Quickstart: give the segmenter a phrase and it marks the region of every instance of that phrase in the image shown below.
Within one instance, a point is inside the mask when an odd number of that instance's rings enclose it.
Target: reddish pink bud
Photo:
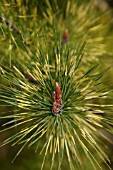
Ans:
[[[60,84],[59,86],[58,82],[55,82],[54,87],[55,85],[55,91],[53,91],[53,102],[52,113],[56,115],[60,115],[62,112],[62,93],[60,89]]]
[[[62,40],[62,44],[63,44],[67,43],[69,38],[68,29],[66,29],[63,34]]]

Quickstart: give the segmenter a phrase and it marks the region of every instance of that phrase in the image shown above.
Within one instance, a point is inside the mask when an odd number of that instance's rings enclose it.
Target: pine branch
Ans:
[[[60,159],[60,155],[63,155],[65,148],[70,167],[70,168],[74,167],[73,158],[74,154],[76,157],[76,166],[82,166],[82,161],[79,154],[76,148],[76,142],[80,146],[86,156],[91,162],[93,166],[100,166],[96,159],[92,154],[90,150],[89,145],[95,150],[100,157],[102,159],[106,162],[108,159],[104,152],[102,150],[100,145],[101,141],[96,137],[100,135],[96,127],[104,128],[108,130],[108,131],[112,131],[112,126],[108,128],[108,124],[113,124],[113,123],[109,116],[112,114],[112,104],[103,104],[92,101],[95,99],[100,99],[104,102],[105,98],[109,98],[109,93],[111,93],[111,90],[105,90],[97,88],[102,84],[100,79],[105,73],[101,74],[96,71],[97,66],[91,67],[85,74],[80,77],[77,72],[82,66],[80,68],[80,56],[82,56],[83,51],[83,47],[82,45],[80,51],[76,55],[72,55],[70,50],[67,48],[68,54],[64,61],[65,53],[57,53],[51,65],[51,61],[48,57],[48,53],[42,63],[41,59],[42,55],[38,55],[38,60],[35,63],[35,55],[33,59],[32,57],[27,63],[24,63],[27,69],[27,71],[31,73],[37,83],[37,85],[30,83],[27,79],[18,68],[14,66],[11,70],[7,70],[1,67],[1,76],[6,79],[9,83],[9,87],[5,85],[1,85],[2,89],[0,93],[0,100],[5,103],[9,106],[15,106],[14,114],[9,112],[6,116],[3,114],[2,118],[12,119],[3,125],[4,129],[1,131],[9,130],[19,126],[18,132],[3,142],[3,146],[11,142],[13,146],[17,144],[21,145],[21,148],[14,158],[14,161],[27,144],[29,148],[30,147],[35,144],[39,142],[43,136],[47,138],[47,140],[41,152],[45,149],[45,155],[42,166],[43,167],[46,157],[51,147],[52,160],[51,167],[52,169],[55,159],[55,155],[58,154]],[[61,87],[62,95],[62,104],[63,102],[62,114],[59,116],[52,111],[54,101],[58,103],[61,99],[57,96],[57,97],[53,102],[52,96],[55,81],[59,81]],[[32,64],[33,71],[29,70],[29,66],[32,58]],[[63,163],[59,160],[59,168],[61,165]]]
[[[1,132],[9,131],[13,132],[15,128],[14,134],[7,139],[2,144],[2,146],[11,143],[13,147],[19,145],[20,148],[13,160],[14,161],[26,146],[29,148],[36,145],[36,151],[39,152],[38,145],[40,141],[45,141],[40,151],[44,155],[41,169],[44,169],[45,161],[50,152],[51,158],[51,165],[50,169],[54,169],[56,160],[58,160],[57,169],[61,169],[65,155],[66,154],[70,169],[82,169],[84,165],[84,157],[89,161],[94,169],[102,169],[97,157],[101,160],[106,163],[110,169],[108,156],[104,152],[103,141],[109,140],[97,129],[103,129],[113,134],[112,124],[113,126],[112,113],[112,91],[111,87],[107,87],[103,78],[107,70],[99,71],[99,61],[98,56],[106,54],[110,55],[112,53],[108,49],[107,43],[104,43],[104,35],[106,35],[109,27],[108,22],[102,19],[109,17],[109,14],[92,13],[93,8],[89,5],[84,3],[79,6],[75,1],[69,2],[68,0],[64,6],[64,14],[60,13],[60,8],[56,1],[52,1],[52,6],[49,1],[45,1],[46,5],[45,10],[41,12],[43,17],[35,27],[36,32],[32,33],[36,40],[32,40],[34,45],[28,46],[23,42],[21,42],[24,48],[20,48],[18,41],[11,33],[11,39],[16,47],[13,54],[16,56],[9,67],[5,64],[0,64],[0,75],[3,80],[0,85],[0,101],[2,102],[1,107],[4,105],[10,108],[13,106],[13,110],[9,109],[8,113],[2,112],[0,118],[10,120],[4,123]],[[11,25],[12,29],[16,30],[15,26],[5,19],[6,23]],[[32,22],[37,23],[35,17]],[[76,16],[76,20],[75,17],[75,11],[77,11]],[[58,18],[59,20],[59,26],[58,26]],[[54,9],[54,3],[56,4]]]

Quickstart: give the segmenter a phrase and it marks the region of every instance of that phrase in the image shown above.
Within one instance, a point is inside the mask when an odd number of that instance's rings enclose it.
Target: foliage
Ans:
[[[12,17],[13,15],[12,7],[13,8],[17,19],[15,19],[15,24],[23,26],[21,30],[17,27],[18,31],[16,33],[14,24],[8,24],[9,28],[5,25],[7,20],[4,21],[5,16],[2,15],[7,7],[2,5],[1,10],[2,14],[1,21],[1,45],[4,47],[9,46],[8,51],[1,48],[0,55],[2,56],[0,68],[1,81],[0,88],[0,95],[1,107],[7,107],[7,112],[1,112],[0,118],[8,120],[3,125],[1,132],[7,131],[11,131],[11,136],[6,139],[1,146],[11,143],[14,146],[19,144],[20,148],[13,160],[14,161],[23,149],[27,146],[30,148],[34,146],[36,147],[35,151],[43,154],[43,159],[41,168],[43,169],[46,159],[51,158],[50,169],[62,169],[66,154],[70,169],[84,169],[84,157],[91,163],[93,169],[101,169],[101,163],[96,159],[97,157],[107,164],[109,168],[109,158],[105,153],[103,147],[103,141],[107,141],[109,139],[101,132],[103,129],[113,134],[112,126],[113,122],[112,117],[112,92],[111,85],[107,86],[104,77],[108,69],[99,70],[99,57],[106,55],[110,56],[113,54],[109,49],[108,41],[110,36],[109,30],[111,25],[107,19],[111,17],[109,12],[104,14],[97,9],[90,3],[85,2],[81,4],[74,1],[65,1],[61,7],[60,1],[53,0],[55,1],[42,1],[41,8],[37,2],[35,7],[30,12],[30,17],[28,12],[29,5],[24,6],[27,1],[13,2],[5,15],[8,16],[11,11]],[[63,106],[61,115],[56,115],[52,114],[54,85],[55,81],[59,83],[61,89]],[[66,30],[67,32],[67,38],[65,42],[63,38]],[[7,60],[4,56],[10,57]],[[38,9],[40,12],[37,14]],[[20,17],[20,11],[22,12]],[[56,161],[58,162],[56,166]]]

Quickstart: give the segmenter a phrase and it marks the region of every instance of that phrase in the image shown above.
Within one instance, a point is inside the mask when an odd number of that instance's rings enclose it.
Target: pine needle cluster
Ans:
[[[110,169],[109,160],[103,149],[103,141],[108,139],[101,131],[103,129],[113,134],[112,125],[113,125],[112,112],[112,91],[111,86],[107,87],[104,78],[104,76],[107,71],[106,69],[100,70],[99,65],[99,58],[106,54],[111,55],[108,44],[106,42],[110,35],[105,39],[105,35],[109,33],[110,23],[107,21],[110,16],[109,12],[104,14],[91,5],[92,1],[89,4],[85,2],[81,4],[74,1],[65,1],[61,9],[60,1],[55,0],[51,2],[47,1],[41,5],[42,11],[37,4],[40,16],[33,16],[33,22],[30,22],[27,9],[23,10],[25,21],[28,21],[29,29],[35,28],[30,37],[30,29],[28,32],[29,39],[25,37],[23,33],[17,28],[18,34],[14,32],[16,28],[13,24],[9,24],[8,30],[6,30],[6,21],[3,15],[1,17],[2,22],[1,29],[2,43],[9,42],[9,51],[2,49],[0,55],[9,56],[9,60],[7,60],[2,57],[0,68],[1,83],[0,84],[0,95],[1,107],[8,107],[8,112],[1,112],[0,119],[4,119],[8,120],[3,125],[2,133],[7,130],[15,133],[3,142],[2,146],[12,143],[12,147],[19,144],[20,148],[13,160],[14,161],[24,148],[26,147],[36,146],[36,152],[39,152],[39,143],[44,139],[46,139],[41,149],[40,153],[44,153],[41,169],[43,169],[44,165],[49,154],[51,155],[51,165],[50,169],[54,169],[54,165],[57,159],[57,169],[61,169],[64,158],[66,154],[70,169],[84,169],[83,157],[85,157],[92,164],[92,168],[97,169],[102,169],[100,164],[97,159],[97,155]],[[55,99],[59,105],[58,99],[62,100],[62,109],[61,114],[54,114],[53,109],[53,102],[54,104],[53,94],[55,90],[54,82],[58,82],[61,91],[59,99],[56,91]],[[33,13],[37,13],[35,9]],[[96,152],[96,155],[91,152]],[[4,10],[3,6],[2,13]]]

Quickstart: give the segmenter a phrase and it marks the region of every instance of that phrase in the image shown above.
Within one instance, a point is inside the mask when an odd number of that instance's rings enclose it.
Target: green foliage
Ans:
[[[110,51],[108,42],[110,35],[109,31],[111,24],[107,19],[111,17],[109,12],[104,14],[98,10],[96,8],[93,4],[84,2],[81,4],[75,1],[65,1],[62,6],[59,1],[53,0],[55,1],[42,1],[40,7],[38,2],[36,3],[32,2],[33,9],[28,14],[30,1],[13,2],[5,14],[7,16],[14,14],[11,8],[13,8],[17,19],[15,19],[15,24],[22,26],[21,30],[12,23],[6,25],[7,18],[3,15],[5,10],[7,7],[5,3],[2,3],[1,12],[1,29],[0,36],[2,37],[0,45],[9,49],[0,48],[0,55],[2,56],[0,68],[1,83],[0,86],[0,95],[1,107],[7,107],[7,112],[2,111],[0,117],[1,121],[3,119],[9,120],[3,124],[2,132],[8,131],[12,134],[3,142],[2,146],[12,143],[12,147],[19,144],[20,148],[13,160],[14,161],[24,148],[34,146],[36,152],[43,154],[41,170],[44,168],[46,160],[51,160],[50,169],[62,169],[64,163],[67,159],[71,170],[72,169],[84,169],[84,159],[91,163],[92,169],[102,169],[100,159],[109,167],[109,159],[103,148],[103,141],[108,141],[107,137],[100,131],[103,129],[113,134],[112,125],[113,125],[112,114],[112,92],[111,85],[107,86],[104,77],[108,69],[104,69],[100,71],[98,58],[106,55],[111,56],[112,52]],[[55,82],[59,83],[62,93],[62,97],[63,107],[62,114],[57,116],[52,113],[54,84]],[[63,36],[65,29],[68,29],[69,35],[67,33],[67,42],[63,41]],[[98,155],[99,161],[96,159]],[[20,17],[20,11],[22,12]]]

